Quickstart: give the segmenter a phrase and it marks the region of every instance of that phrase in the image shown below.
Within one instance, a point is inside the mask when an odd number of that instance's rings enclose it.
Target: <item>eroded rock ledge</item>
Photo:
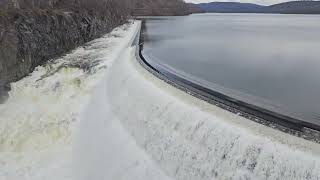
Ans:
[[[117,26],[125,22],[127,18],[119,18],[115,21],[111,21],[106,18],[99,17],[86,13],[82,13],[68,12],[56,10],[27,10],[29,11],[15,12],[10,12],[0,15],[0,91],[5,91],[8,87],[8,83],[18,80],[30,73],[35,67],[47,61],[65,53],[78,46],[83,44],[108,32]]]

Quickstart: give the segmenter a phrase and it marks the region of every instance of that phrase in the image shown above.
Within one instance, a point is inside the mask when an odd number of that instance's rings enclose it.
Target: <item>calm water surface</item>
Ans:
[[[204,14],[178,17],[153,18],[146,21],[145,43],[143,53],[146,59],[152,64],[167,67],[173,71],[211,89],[218,91],[233,97],[261,107],[313,123],[320,124],[320,16],[314,15],[280,15],[246,14]]]

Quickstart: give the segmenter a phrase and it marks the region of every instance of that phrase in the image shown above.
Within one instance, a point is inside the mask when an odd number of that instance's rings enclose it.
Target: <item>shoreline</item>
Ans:
[[[115,61],[104,83],[105,88],[98,97],[98,102],[103,103],[107,102],[107,108],[103,108],[104,115],[96,115],[101,121],[99,127],[111,121],[118,121],[134,139],[136,144],[148,155],[165,174],[175,179],[183,179],[187,180],[198,179],[227,179],[231,178],[268,179],[306,179],[308,175],[313,179],[319,178],[319,144],[300,138],[254,122],[207,103],[176,88],[153,75],[140,64],[136,57],[136,51],[138,47],[134,45],[129,55]],[[103,147],[110,147],[110,141],[105,141],[104,137],[108,137],[108,130],[97,131],[93,127],[94,133],[87,133],[92,137],[100,139],[104,142]],[[87,144],[82,144],[81,149],[95,149],[91,144],[100,147],[99,143],[92,143],[89,138]],[[93,157],[99,161],[101,155],[108,158],[109,152],[102,151]],[[87,125],[83,125],[83,131],[89,131]],[[87,166],[95,172],[104,173],[100,171]],[[91,108],[102,107],[98,103]],[[87,117],[87,123],[91,126],[91,120]],[[111,161],[102,160],[106,165]],[[118,163],[117,156],[114,160]]]
[[[258,123],[281,131],[298,137],[318,143],[320,143],[320,126],[316,125],[288,116],[271,111],[233,98],[224,94],[207,88],[197,84],[167,70],[163,67],[159,67],[155,68],[144,58],[142,54],[144,37],[142,35],[144,26],[142,21],[142,28],[137,41],[135,42],[139,45],[136,53],[136,57],[140,64],[147,70],[158,78],[180,90],[184,91],[184,92],[204,101],[215,106],[216,106],[245,118]]]

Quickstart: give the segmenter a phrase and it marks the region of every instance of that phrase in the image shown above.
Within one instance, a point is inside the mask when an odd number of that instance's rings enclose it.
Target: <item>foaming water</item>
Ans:
[[[112,119],[120,122],[136,141],[139,146],[147,153],[168,176],[178,180],[210,180],[214,179],[225,180],[264,180],[268,179],[295,180],[309,179],[315,180],[320,179],[320,167],[319,144],[304,140],[251,121],[202,101],[179,90],[154,76],[140,66],[140,64],[128,58],[122,61],[116,61],[106,79],[106,88],[102,93],[109,104],[103,112],[107,115],[101,115],[100,118]],[[96,140],[83,145],[82,149],[91,149]],[[98,157],[106,157],[103,152],[109,152],[99,150]],[[109,149],[110,144],[106,143],[101,147]],[[111,131],[105,130],[100,134],[107,134]],[[107,126],[100,122],[99,127]],[[116,135],[112,140],[120,138]],[[96,169],[90,166],[86,169]],[[134,52],[130,55],[134,58]],[[86,124],[85,129],[90,126]],[[112,155],[117,155],[118,151]]]
[[[133,28],[132,24],[126,24],[116,29],[110,33],[79,48],[61,58],[54,60],[43,66],[39,66],[30,75],[19,81],[11,84],[11,89],[8,100],[0,106],[0,179],[54,179],[70,179],[71,177],[71,151],[72,137],[81,112],[89,100],[96,86],[114,60],[119,54],[123,45],[128,39]]]

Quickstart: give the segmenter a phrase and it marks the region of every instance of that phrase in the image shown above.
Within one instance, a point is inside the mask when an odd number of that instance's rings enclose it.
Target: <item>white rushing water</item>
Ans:
[[[58,59],[52,61],[46,65],[37,67],[30,75],[19,81],[11,84],[12,88],[8,101],[0,106],[0,180],[23,180],[52,179],[57,180],[72,179],[72,149],[73,135],[81,113],[88,102],[93,93],[95,88],[104,76],[113,62],[124,49],[136,30],[136,25],[129,23],[114,30],[110,33],[83,46]]]
[[[103,112],[95,114],[96,125],[90,125],[88,121],[82,125],[81,129],[83,138],[89,138],[85,141],[81,141],[80,145],[82,152],[98,152],[96,153],[80,153],[79,157],[84,154],[89,154],[85,162],[99,162],[97,163],[77,163],[82,165],[82,172],[86,170],[99,177],[106,177],[89,164],[99,164],[103,167],[108,167],[109,163],[122,158],[115,154],[115,158],[110,158],[108,151],[94,151],[101,146],[100,141],[108,145],[118,140],[117,134],[112,139],[108,138],[108,131],[98,131],[100,136],[95,136],[95,131],[98,123],[101,129],[110,129],[109,125],[111,120],[121,124],[126,131],[130,133],[142,150],[156,162],[158,168],[173,179],[186,180],[210,180],[214,179],[225,180],[237,180],[250,179],[254,180],[277,179],[285,180],[320,179],[320,145],[276,130],[251,121],[200,100],[185,93],[160,80],[145,70],[135,59],[134,49],[127,57],[115,61],[104,82],[103,98],[99,100],[108,102]],[[129,172],[135,165],[126,167]],[[140,160],[136,164],[144,164]],[[106,178],[110,179],[122,179],[120,178]],[[95,139],[94,143],[89,139]],[[119,152],[126,150],[114,151]]]
[[[8,102],[0,106],[0,180],[136,180],[170,180],[241,179],[320,179],[320,145],[278,131],[243,118],[200,100],[169,85],[146,71],[135,59],[135,47],[129,47],[141,24],[137,22],[130,25],[124,25],[102,38],[98,39],[43,67],[39,67],[29,76],[14,84]]]

